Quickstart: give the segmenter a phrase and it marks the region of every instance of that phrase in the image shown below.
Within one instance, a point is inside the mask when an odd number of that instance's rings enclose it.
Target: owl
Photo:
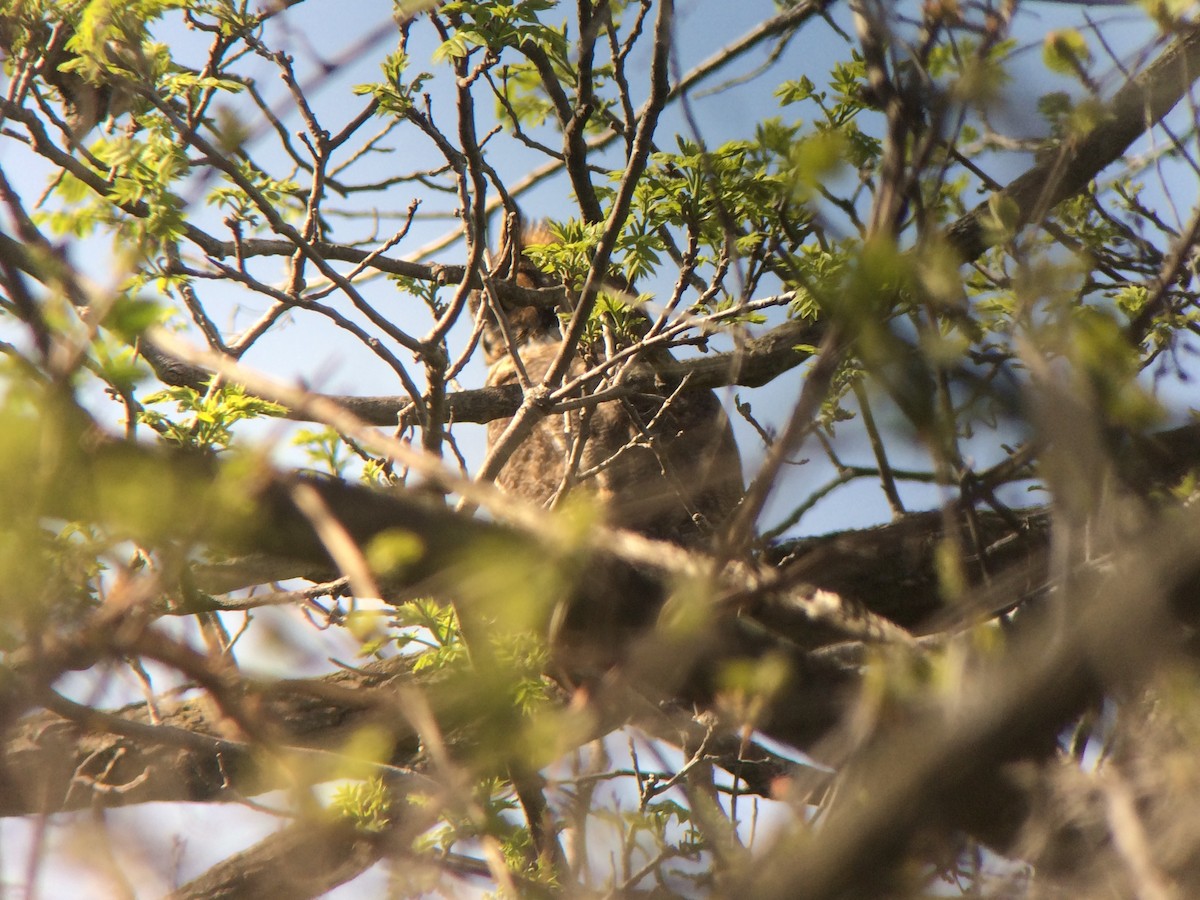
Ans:
[[[726,413],[710,390],[688,390],[664,381],[650,391],[543,418],[507,461],[496,481],[503,490],[549,507],[570,492],[586,491],[602,503],[610,523],[656,538],[694,546],[714,534],[742,498],[743,484],[740,458]],[[562,347],[560,312],[567,315],[570,309],[511,305],[503,309],[514,348],[531,382],[542,380]],[[482,342],[489,366],[488,385],[518,384],[517,365],[506,347],[491,310],[486,310]],[[554,281],[521,252],[521,247],[554,240],[542,227],[523,230],[509,267],[519,285],[532,288],[553,286]],[[576,377],[600,356],[597,348],[580,347],[566,378]],[[498,440],[510,421],[504,418],[487,424],[489,446]],[[640,370],[653,371],[649,362],[639,362]]]

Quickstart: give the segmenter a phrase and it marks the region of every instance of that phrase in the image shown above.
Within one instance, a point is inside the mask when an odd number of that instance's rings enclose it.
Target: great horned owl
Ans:
[[[568,490],[590,490],[605,504],[609,522],[657,538],[691,545],[706,538],[729,516],[743,494],[741,462],[726,414],[711,390],[674,390],[679,386],[662,382],[656,390],[545,418],[511,456],[496,480],[504,490],[547,505]],[[554,308],[507,306],[503,310],[515,348],[531,381],[543,379],[561,347],[560,320]],[[517,370],[490,311],[485,311],[486,323],[482,341],[489,366],[488,385],[517,384]],[[532,229],[521,233],[521,243],[511,254],[516,282],[526,287],[550,287],[554,282],[521,253],[521,247],[552,240],[544,230]],[[503,434],[509,419],[488,423],[489,447]],[[568,378],[585,371],[586,347],[572,364]]]

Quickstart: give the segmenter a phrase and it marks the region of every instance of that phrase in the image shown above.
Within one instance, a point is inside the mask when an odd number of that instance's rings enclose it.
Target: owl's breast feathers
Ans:
[[[744,493],[740,458],[727,417],[715,395],[707,390],[673,392],[665,387],[661,393],[635,395],[544,418],[512,455],[496,480],[504,490],[546,504],[566,490],[590,490],[606,505],[611,523],[662,539],[691,544],[706,537],[730,515]],[[527,344],[518,351],[530,380],[541,380],[560,349],[560,343],[546,340]],[[518,381],[513,360],[504,357],[491,367],[488,385],[514,384]],[[488,423],[489,444],[497,440],[509,423],[507,419]],[[578,358],[572,365],[569,378],[584,371]]]

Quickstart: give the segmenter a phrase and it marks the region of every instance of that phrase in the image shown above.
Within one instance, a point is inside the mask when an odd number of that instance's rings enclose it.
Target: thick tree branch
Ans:
[[[339,819],[319,820],[303,819],[270,836],[252,847],[221,862],[170,895],[173,900],[241,900],[303,900],[318,897],[361,874],[390,850],[398,855],[406,855],[408,844],[435,820],[428,810],[408,806],[399,810],[396,821],[380,832],[361,831],[352,821]]]
[[[1200,74],[1200,27],[1190,25],[1149,66],[1128,81],[1106,104],[1106,117],[1085,135],[1068,137],[1033,167],[1000,191],[1000,205],[995,200],[984,202],[947,229],[947,241],[965,263],[980,257],[1007,226],[1033,224],[1062,201],[1083,191],[1091,180],[1125,153],[1132,142],[1163,118],[1181,101]],[[1002,208],[1005,202],[1013,204],[1017,214],[1012,222],[996,223],[992,208]]]
[[[416,735],[396,709],[393,698],[397,681],[412,681],[411,658],[399,657],[353,670],[341,670],[310,682],[246,682],[242,689],[258,698],[261,713],[274,727],[282,742],[274,759],[259,747],[223,737],[223,718],[209,698],[157,699],[153,711],[144,703],[106,714],[46,694],[43,699],[49,709],[23,719],[4,741],[0,817],[90,808],[98,799],[110,806],[169,801],[230,802],[288,785],[289,774],[280,761],[289,755],[298,768],[316,773],[337,771],[338,757],[331,753],[345,747],[360,730],[368,727],[391,737],[393,749],[388,765],[410,766],[420,751]]]

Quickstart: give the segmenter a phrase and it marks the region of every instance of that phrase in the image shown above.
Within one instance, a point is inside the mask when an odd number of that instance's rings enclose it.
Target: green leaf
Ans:
[[[990,229],[994,232],[994,236],[1001,239],[993,242],[999,243],[1012,237],[1018,229],[1020,222],[1020,208],[1016,201],[1006,193],[997,191],[990,194],[988,200],[988,221],[984,224],[986,229]]]
[[[1091,61],[1091,52],[1083,35],[1077,29],[1058,29],[1046,33],[1043,45],[1043,58],[1046,65],[1051,70],[1062,74],[1075,75],[1082,73]]]
[[[170,317],[170,310],[159,303],[149,300],[121,295],[112,305],[102,323],[104,327],[112,331],[124,340],[131,342],[141,335],[151,326],[165,322]]]
[[[395,575],[400,573],[411,564],[420,560],[424,553],[424,544],[419,536],[410,531],[399,529],[388,529],[372,539],[366,549],[366,557],[373,571],[382,575]]]
[[[338,815],[352,821],[358,830],[368,833],[380,833],[390,824],[391,796],[382,777],[376,776],[367,781],[338,786],[329,805]]]
[[[815,87],[812,81],[806,75],[797,80],[784,82],[774,93],[780,99],[781,105],[787,105],[809,99],[816,94]]]

